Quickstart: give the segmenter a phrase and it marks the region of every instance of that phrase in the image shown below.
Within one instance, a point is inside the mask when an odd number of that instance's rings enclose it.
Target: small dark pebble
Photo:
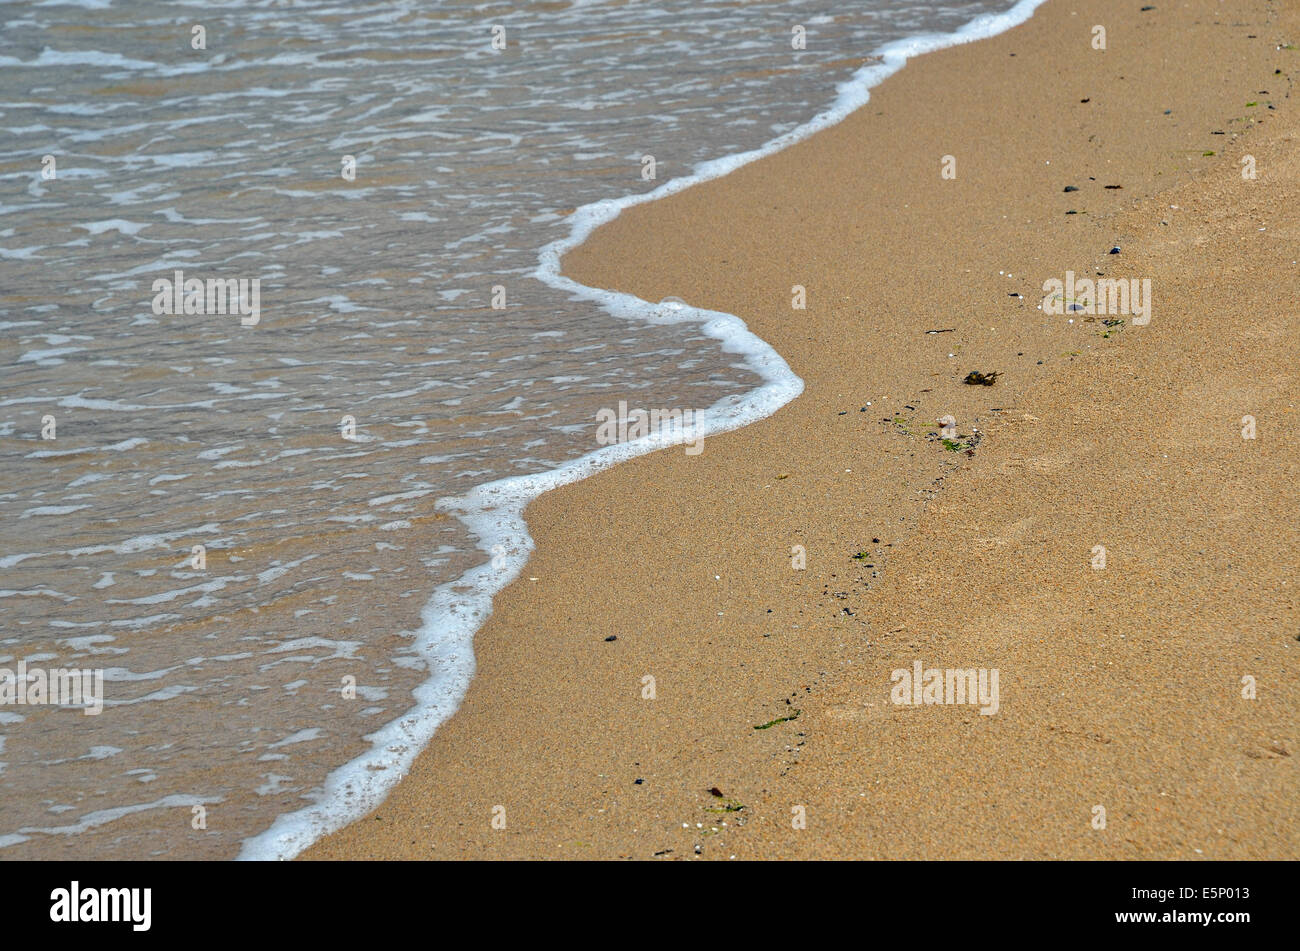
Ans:
[[[1121,185],[1107,185],[1103,188],[1110,190],[1120,190],[1124,187]]]
[[[634,779],[634,784],[639,785],[643,784],[644,780],[640,778],[639,778],[635,780]]]
[[[615,635],[611,635],[605,638],[605,642],[612,642],[617,640],[617,637]]]
[[[880,540],[879,538],[873,538],[872,541],[873,544],[879,544]]]
[[[1147,5],[1140,8],[1140,12],[1145,12],[1150,11],[1155,9],[1155,6],[1151,5]]]
[[[1113,246],[1108,253],[1112,255],[1120,254],[1121,250],[1119,246]]]
[[[1086,103],[1090,102],[1090,98],[1085,98],[1080,100],[1081,103]]]
[[[1069,215],[1075,215],[1079,213],[1075,210],[1069,210],[1064,214]]]
[[[847,413],[847,411],[841,411],[837,414],[840,415],[846,415]]]
[[[1172,110],[1168,109],[1164,111],[1163,115],[1170,115],[1172,112]]]
[[[1042,360],[1038,360],[1040,361],[1037,361],[1037,365],[1043,365],[1043,361]]]
[[[709,789],[708,792],[715,797],[722,798],[724,797],[724,795],[719,788],[715,786]]]
[[[1066,193],[1079,191],[1079,187],[1070,185],[1071,186],[1065,186],[1063,190]]]

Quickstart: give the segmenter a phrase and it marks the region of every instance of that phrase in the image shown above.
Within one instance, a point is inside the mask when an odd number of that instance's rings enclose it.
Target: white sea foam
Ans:
[[[627,207],[674,194],[783,149],[837,123],[868,101],[870,89],[903,67],[910,57],[1001,33],[1027,20],[1042,0],[1021,0],[1007,13],[980,16],[953,33],[914,36],[877,48],[873,62],[839,85],[834,103],[809,121],[756,149],[699,164],[689,176],[673,179],[651,192],[587,204],[573,213],[570,235],[541,249],[534,276],[548,286],[597,303],[619,318],[660,323],[696,323],[727,352],[739,354],[764,383],[743,397],[727,397],[698,414],[697,430],[656,435],[603,448],[550,471],[486,483],[459,497],[441,499],[436,506],[457,516],[478,540],[479,549],[496,557],[437,589],[423,612],[423,625],[413,646],[427,664],[428,677],[414,692],[415,706],[368,737],[371,749],[328,774],[314,805],[280,816],[267,830],[244,841],[240,860],[291,859],[317,840],[375,809],[400,780],[439,726],[457,710],[474,672],[473,635],[490,614],[493,595],[517,577],[535,545],[522,516],[527,503],[544,492],[580,480],[624,460],[672,445],[731,430],[771,415],[802,392],[803,382],[772,347],[749,331],[740,317],[678,303],[651,303],[630,295],[584,286],[560,274],[560,258]]]
[[[27,827],[20,830],[21,834],[0,838],[0,848],[25,841],[31,834],[60,835],[76,835],[126,816],[156,809],[173,809],[221,802],[223,797],[203,797],[183,795],[172,795],[150,802],[99,810],[85,814],[74,824],[55,827]]]
[[[131,222],[123,219],[112,219],[103,221],[92,222],[75,226],[86,231],[93,235],[100,235],[110,231],[115,231],[132,237],[150,226],[148,223]]]
[[[124,57],[119,54],[99,51],[59,51],[46,48],[35,58],[27,60],[9,56],[0,56],[0,66],[39,67],[55,66],[60,67],[91,66],[99,68],[148,69],[156,68],[159,64]]]

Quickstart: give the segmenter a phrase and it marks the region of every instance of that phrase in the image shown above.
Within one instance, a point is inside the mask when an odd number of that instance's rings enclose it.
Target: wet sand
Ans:
[[[1049,0],[1027,24],[999,36],[921,57],[872,92],[871,102],[839,126],[718,180],[626,213],[565,259],[566,273],[585,283],[737,313],[807,381],[804,394],[768,420],[705,442],[702,454],[660,451],[541,497],[527,512],[537,551],[475,639],[478,671],[465,701],[382,807],[307,851],[306,858],[1292,858],[1299,857],[1297,529],[1300,201],[1296,98],[1300,10],[1265,0],[1144,5]],[[1152,317],[1042,313],[1043,282],[1069,272],[1151,280]],[[923,666],[998,670],[998,707],[892,704],[891,673]],[[990,387],[962,384],[971,370],[999,372]],[[937,419],[956,418],[951,448],[939,439]],[[807,288],[807,309],[791,308],[791,286]],[[1107,49],[1091,47],[1096,24],[1106,26]],[[1244,155],[1254,156],[1257,178],[1242,178]],[[956,158],[956,178],[940,176],[947,155]]]

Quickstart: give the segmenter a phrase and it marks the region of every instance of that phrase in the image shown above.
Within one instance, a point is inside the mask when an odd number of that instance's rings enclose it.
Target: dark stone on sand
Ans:
[[[1071,186],[1065,186],[1063,190],[1066,193],[1079,191],[1079,187],[1070,185]]]
[[[605,642],[612,642],[617,640],[617,637],[615,635],[611,635],[605,638]]]
[[[1108,253],[1112,255],[1120,254],[1121,250],[1119,246],[1113,246]]]
[[[1069,210],[1064,214],[1069,215],[1075,215],[1079,213],[1077,211],[1072,209],[1073,210]]]
[[[644,779],[639,778],[635,780],[634,779],[634,784],[640,785],[644,783]]]

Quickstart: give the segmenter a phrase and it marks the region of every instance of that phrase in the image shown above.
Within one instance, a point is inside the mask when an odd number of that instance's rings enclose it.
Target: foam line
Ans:
[[[805,123],[753,150],[700,163],[690,175],[671,180],[653,191],[585,205],[573,212],[569,236],[542,247],[533,277],[550,287],[596,303],[619,318],[657,323],[699,323],[702,333],[719,341],[724,352],[739,354],[763,382],[744,396],[727,396],[697,415],[694,426],[605,447],[549,471],[481,484],[462,496],[440,499],[436,507],[458,517],[492,560],[437,588],[424,610],[415,648],[428,665],[428,677],[415,691],[412,709],[367,737],[372,748],[329,774],[314,805],[280,816],[267,830],[244,841],[240,860],[291,859],[320,838],[367,814],[382,803],[441,725],[458,709],[474,673],[473,636],[490,614],[493,596],[518,576],[534,546],[523,516],[527,504],[546,491],[581,480],[636,455],[732,430],[769,416],[803,392],[803,382],[772,347],[750,331],[739,317],[670,300],[655,304],[633,296],[580,284],[560,274],[561,257],[626,208],[674,194],[786,148],[836,124],[868,101],[870,89],[903,67],[911,57],[1001,33],[1026,21],[1044,0],[1020,0],[1007,13],[979,16],[951,34],[922,34],[886,44],[872,53],[875,60],[838,86],[834,104]]]

